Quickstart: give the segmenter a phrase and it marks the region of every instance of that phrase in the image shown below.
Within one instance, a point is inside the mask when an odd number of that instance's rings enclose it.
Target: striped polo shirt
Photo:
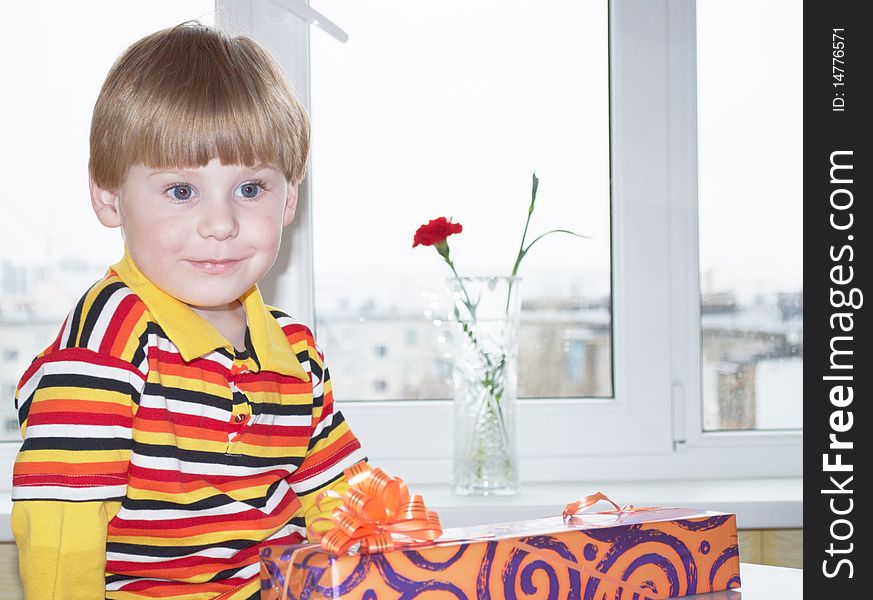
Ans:
[[[21,379],[16,397],[24,441],[14,467],[13,500],[120,501],[122,506],[107,528],[107,598],[207,598],[238,589],[227,597],[244,598],[257,593],[258,551],[262,544],[297,543],[305,535],[305,513],[314,511],[314,497],[326,487],[341,484],[343,470],[364,458],[360,445],[334,404],[329,375],[309,328],[280,311],[265,306],[256,286],[241,298],[247,318],[246,351],[238,351],[205,320],[147,280],[127,255],[84,295],[66,320],[58,337],[30,366]]]

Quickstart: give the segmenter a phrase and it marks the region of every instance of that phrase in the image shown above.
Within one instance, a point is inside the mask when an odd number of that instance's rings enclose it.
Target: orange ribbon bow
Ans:
[[[621,507],[601,492],[596,492],[566,505],[563,514],[564,519],[572,518],[577,513],[585,510],[600,501],[604,501],[608,502],[614,506],[616,510],[609,513],[614,512],[619,515],[637,510],[652,510],[647,508],[635,509],[633,505],[629,504]]]
[[[428,542],[440,536],[442,532],[438,514],[427,510],[421,496],[410,494],[406,485],[400,478],[389,476],[379,468],[373,468],[363,461],[344,471],[350,489],[342,494],[330,490],[319,495],[316,504],[320,510],[327,497],[341,500],[342,505],[334,509],[330,518],[315,519],[308,529],[309,541],[318,541],[319,534],[314,528],[317,522],[331,521],[334,527],[320,538],[321,547],[332,554],[341,554],[356,543],[360,544],[360,552],[366,554],[383,552]]]

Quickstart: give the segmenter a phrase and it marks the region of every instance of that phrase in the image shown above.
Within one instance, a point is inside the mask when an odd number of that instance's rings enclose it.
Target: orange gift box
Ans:
[[[468,528],[445,530],[437,540],[380,552],[365,554],[351,550],[333,555],[316,544],[265,547],[261,553],[261,598],[270,600],[431,598],[484,599],[548,598],[636,600],[672,598],[739,587],[740,582],[735,515],[678,508],[646,508],[582,514]]]

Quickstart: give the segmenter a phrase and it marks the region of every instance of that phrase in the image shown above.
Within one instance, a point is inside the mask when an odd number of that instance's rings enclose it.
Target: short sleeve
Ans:
[[[319,493],[328,489],[344,489],[343,471],[354,464],[366,459],[359,441],[352,432],[340,411],[336,408],[333,397],[329,372],[324,363],[324,354],[313,345],[310,351],[310,373],[313,385],[312,426],[307,450],[303,463],[290,479],[291,486],[300,499],[308,523],[314,515],[314,503]]]
[[[131,448],[131,429],[134,412],[144,385],[142,372],[120,359],[83,348],[66,348],[37,359],[22,378],[15,397],[24,441],[16,460],[13,475],[13,501],[40,500],[85,501],[122,499],[126,494],[128,466]]]

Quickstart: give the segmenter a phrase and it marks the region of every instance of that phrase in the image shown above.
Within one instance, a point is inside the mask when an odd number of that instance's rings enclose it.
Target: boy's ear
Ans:
[[[298,194],[300,181],[289,183],[288,189],[286,197],[285,208],[283,216],[283,226],[289,225],[293,220],[295,216],[298,198]]]
[[[89,177],[89,184],[92,207],[98,219],[104,226],[112,228],[118,227],[122,225],[117,195],[114,191],[106,190],[100,187],[94,182],[93,178]]]

